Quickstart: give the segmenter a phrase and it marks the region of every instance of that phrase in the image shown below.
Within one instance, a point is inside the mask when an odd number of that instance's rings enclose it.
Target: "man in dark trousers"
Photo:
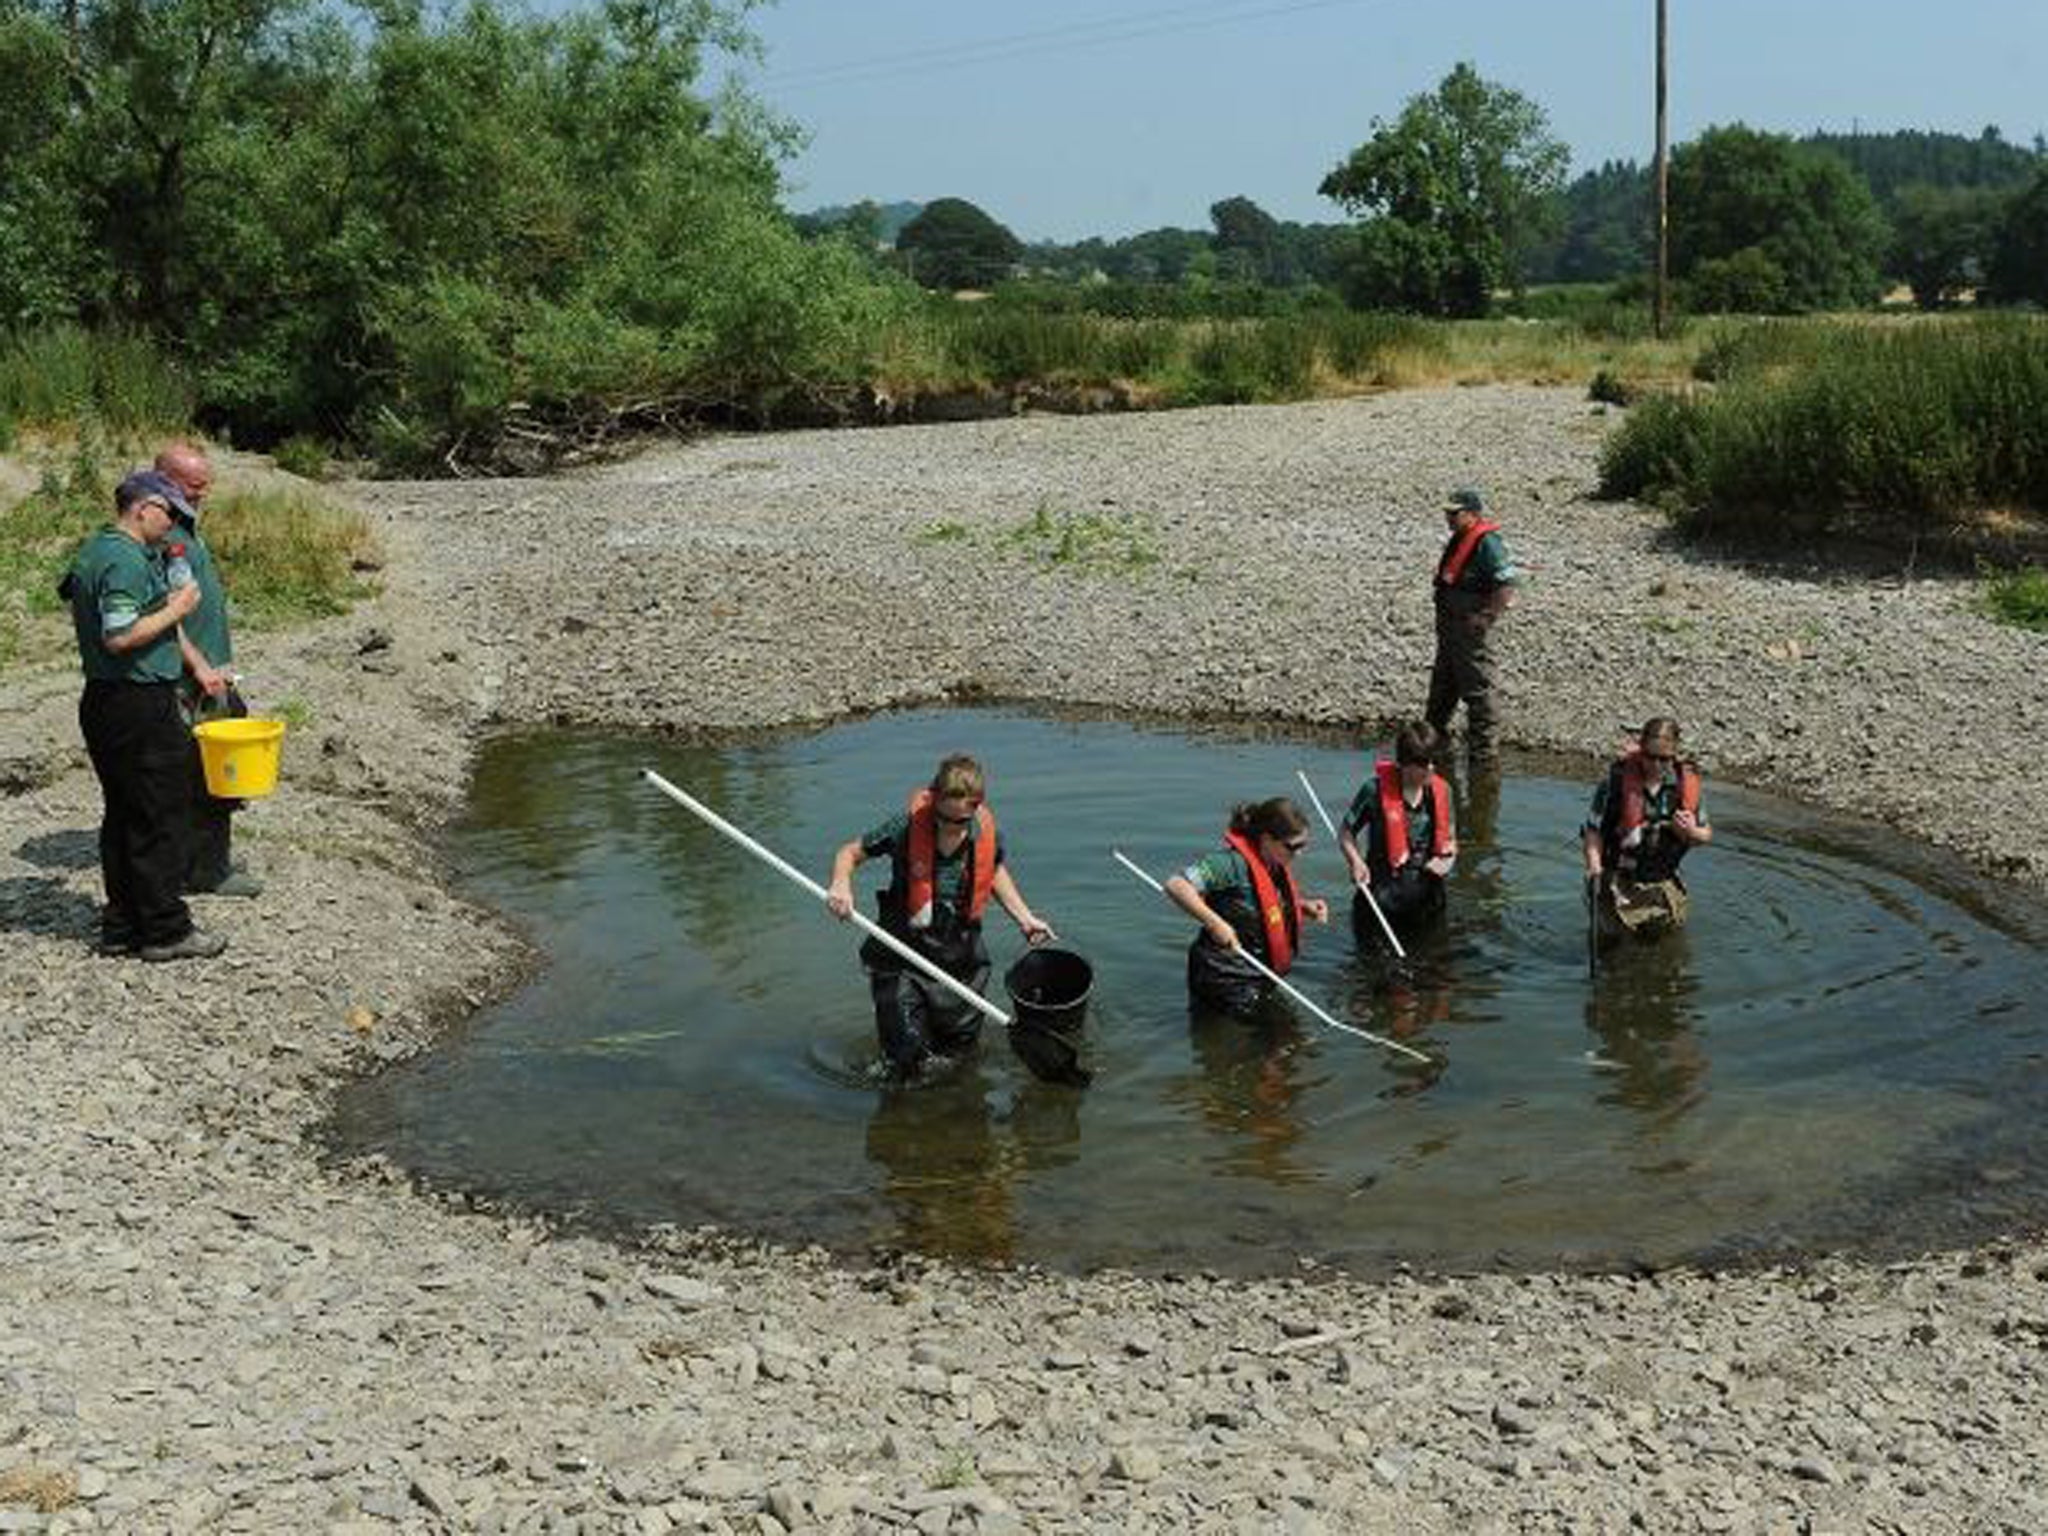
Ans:
[[[104,797],[100,847],[106,900],[98,947],[102,953],[160,961],[212,957],[225,949],[225,938],[198,930],[182,897],[189,815],[186,764],[191,745],[175,696],[183,666],[177,629],[200,601],[195,585],[170,586],[157,550],[174,528],[181,494],[171,482],[150,470],[126,476],[115,492],[116,519],[82,544],[60,589],[70,604],[85,684],[79,707],[81,730]]]
[[[1496,664],[1491,631],[1512,600],[1516,574],[1497,522],[1487,516],[1483,498],[1477,490],[1467,487],[1453,491],[1443,509],[1450,531],[1434,577],[1436,649],[1425,719],[1447,737],[1452,716],[1461,700],[1466,705],[1466,749],[1469,763],[1476,768],[1493,768],[1498,762],[1498,722],[1494,701]]]
[[[199,605],[181,624],[181,652],[186,667],[180,695],[187,718],[194,721],[247,715],[231,680],[232,646],[226,593],[216,560],[199,527],[200,515],[213,481],[212,467],[201,449],[183,441],[167,447],[156,456],[154,468],[182,492],[182,506],[173,508],[178,525],[168,542],[182,545],[199,594]],[[190,893],[249,898],[262,892],[262,882],[231,860],[232,814],[242,802],[214,797],[207,789],[196,739],[191,747],[187,889]]]

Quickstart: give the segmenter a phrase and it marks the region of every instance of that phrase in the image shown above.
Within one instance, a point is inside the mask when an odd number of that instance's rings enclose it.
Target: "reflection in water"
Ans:
[[[1249,1017],[1193,1006],[1189,1013],[1189,1035],[1197,1071],[1170,1084],[1167,1102],[1195,1109],[1202,1122],[1222,1136],[1223,1148],[1209,1159],[1210,1167],[1283,1185],[1310,1182],[1316,1175],[1291,1154],[1305,1132],[1296,1104],[1308,1085],[1309,1054],[1305,1051],[1301,1025],[1288,1005],[1269,995]]]
[[[1008,1262],[1021,1258],[1016,1200],[1020,1182],[1073,1161],[1080,1136],[1080,1094],[1033,1083],[1019,1090],[1006,1120],[999,1123],[992,1108],[992,1088],[979,1062],[938,1081],[917,1086],[883,1083],[867,1127],[865,1149],[868,1160],[883,1171],[881,1190],[895,1216],[895,1231],[885,1245],[915,1252],[942,1252],[981,1262]]]
[[[1680,929],[1655,942],[1622,944],[1605,953],[1598,985],[1588,989],[1585,1011],[1587,1027],[1599,1037],[1599,1053],[1618,1068],[1599,1097],[1601,1102],[1623,1106],[1644,1115],[1647,1131],[1668,1127],[1704,1100],[1708,1059],[1699,1039],[1697,1005],[1699,986],[1692,963],[1690,929]]]

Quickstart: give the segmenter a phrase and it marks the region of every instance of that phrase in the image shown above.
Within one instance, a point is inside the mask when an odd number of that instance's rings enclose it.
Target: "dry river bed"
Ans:
[[[77,740],[74,675],[59,668],[0,681],[0,1046],[0,1531],[708,1531],[2047,1530],[2048,1249],[2030,1236],[1888,1266],[1838,1260],[1732,1275],[1182,1278],[981,1273],[908,1262],[872,1271],[675,1232],[630,1250],[420,1193],[384,1166],[329,1167],[310,1134],[342,1079],[422,1048],[536,963],[530,941],[446,887],[432,850],[481,732],[550,720],[679,728],[808,720],[936,697],[1062,700],[1119,710],[1382,722],[1417,709],[1425,685],[1438,496],[1472,480],[1497,498],[1530,581],[1505,631],[1510,742],[1592,761],[1647,712],[1677,712],[1708,771],[1906,827],[1969,862],[2039,887],[2048,877],[2048,641],[1988,624],[1954,582],[1737,569],[1667,547],[1649,514],[1586,501],[1603,418],[1572,393],[1489,387],[1300,406],[712,440],[551,481],[353,485],[389,551],[383,595],[342,621],[243,641],[252,697],[306,712],[287,747],[285,792],[242,816],[238,843],[271,884],[256,902],[201,901],[233,946],[219,963],[157,967],[92,957],[97,792]]]

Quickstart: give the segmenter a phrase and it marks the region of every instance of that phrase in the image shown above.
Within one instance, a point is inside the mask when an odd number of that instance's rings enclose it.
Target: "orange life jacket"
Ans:
[[[1621,804],[1619,809],[1618,832],[1622,837],[1643,825],[1646,817],[1646,792],[1649,779],[1649,766],[1640,748],[1636,746],[1624,756],[1621,763]],[[1678,801],[1680,809],[1697,814],[1701,793],[1698,771],[1689,763],[1681,761],[1675,764],[1678,781]]]
[[[1499,530],[1501,524],[1493,521],[1481,520],[1454,536],[1447,545],[1437,573],[1437,582],[1445,588],[1454,587],[1460,579],[1467,564],[1483,538]]]
[[[914,793],[909,802],[909,827],[907,840],[905,910],[907,925],[913,929],[928,929],[932,923],[935,889],[937,823],[934,794],[928,787]],[[969,894],[965,918],[970,922],[979,922],[991,893],[995,868],[997,828],[991,811],[985,803],[977,807],[966,854],[969,862]]]
[[[1383,824],[1387,862],[1390,871],[1399,871],[1409,859],[1407,807],[1402,792],[1399,765],[1393,761],[1381,760],[1376,763],[1379,807]],[[1432,772],[1426,781],[1424,792],[1429,796],[1431,807],[1432,857],[1441,857],[1451,852],[1451,821],[1448,788],[1442,777]]]
[[[1298,896],[1291,873],[1284,868],[1276,872],[1269,870],[1257,851],[1255,840],[1234,831],[1225,831],[1224,840],[1244,861],[1250,873],[1258,915],[1264,935],[1267,965],[1282,976],[1290,969],[1296,946],[1299,923]]]

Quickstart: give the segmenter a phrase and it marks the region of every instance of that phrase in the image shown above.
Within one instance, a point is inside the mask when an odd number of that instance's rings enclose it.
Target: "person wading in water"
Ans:
[[[881,927],[976,992],[985,991],[991,965],[982,936],[982,917],[991,895],[1001,904],[1033,946],[1053,938],[1052,928],[1033,913],[1008,870],[995,820],[984,799],[985,775],[975,758],[958,753],[942,760],[929,785],[911,795],[908,808],[837,849],[828,883],[827,906],[843,921],[853,910],[852,874],[867,858],[888,855],[891,881],[878,897]],[[974,1007],[909,968],[899,957],[870,937],[859,951],[869,978],[879,1041],[886,1058],[899,1073],[909,1077],[974,1047],[982,1021]]]
[[[1436,729],[1418,721],[1402,728],[1396,737],[1394,760],[1380,759],[1355,796],[1339,832],[1339,843],[1355,884],[1366,883],[1390,924],[1414,928],[1442,914],[1446,904],[1446,880],[1456,860],[1457,841],[1448,785],[1433,765],[1442,738]],[[1363,892],[1354,897],[1352,921],[1362,940],[1378,941],[1378,927]],[[1366,839],[1363,851],[1358,844],[1361,831]]]
[[[1676,720],[1656,716],[1644,724],[1635,746],[1613,763],[1596,788],[1582,833],[1586,880],[1596,905],[1601,935],[1608,939],[1627,931],[1651,939],[1685,924],[1688,898],[1678,867],[1691,848],[1712,842],[1713,833],[1701,802],[1701,778],[1696,766],[1677,757],[1680,730]]]
[[[1203,926],[1188,950],[1188,984],[1196,1002],[1239,1015],[1252,1013],[1272,985],[1244,960],[1241,951],[1251,952],[1276,973],[1285,976],[1299,947],[1301,919],[1328,922],[1328,902],[1300,896],[1293,874],[1293,862],[1308,843],[1308,821],[1292,799],[1278,797],[1254,804],[1244,802],[1234,808],[1221,847],[1163,882],[1166,895]]]

